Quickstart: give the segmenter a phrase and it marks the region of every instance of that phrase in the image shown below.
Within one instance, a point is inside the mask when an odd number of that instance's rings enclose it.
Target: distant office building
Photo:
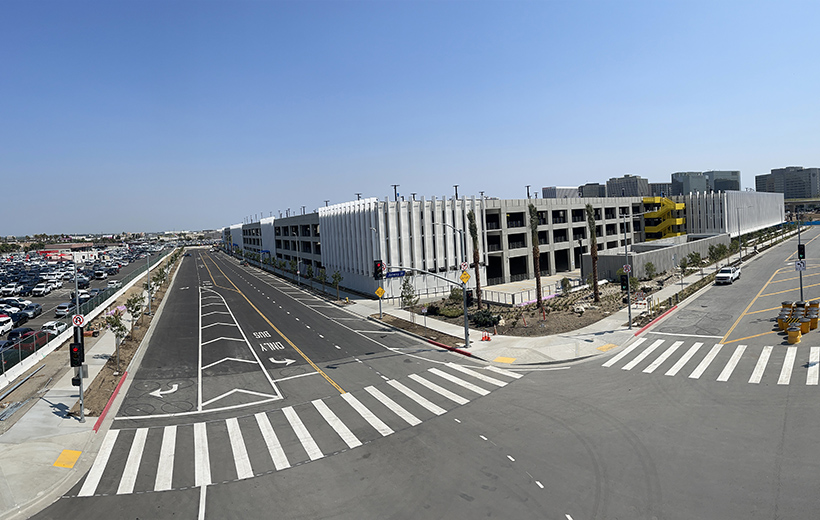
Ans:
[[[542,198],[548,199],[549,198],[553,199],[560,198],[579,198],[579,189],[575,187],[542,187]]]
[[[736,191],[740,191],[741,189],[740,171],[707,171],[703,174],[706,176],[708,189],[715,192]]]
[[[691,193],[708,193],[708,186],[707,177],[701,172],[676,172],[671,175],[672,195],[687,195]]]
[[[649,184],[648,180],[640,177],[629,174],[626,174],[622,177],[609,179],[606,184],[606,192],[608,197],[620,197],[624,196],[629,197],[644,197],[650,195]]]
[[[651,196],[658,197],[668,197],[672,195],[672,183],[649,183],[649,187]]]
[[[598,183],[588,183],[578,187],[578,192],[581,198],[601,198],[607,196],[606,186]]]
[[[793,166],[779,169],[772,169],[770,174],[763,174],[755,177],[756,191],[765,192],[783,193],[785,199],[811,198],[820,197],[820,168],[806,168]]]

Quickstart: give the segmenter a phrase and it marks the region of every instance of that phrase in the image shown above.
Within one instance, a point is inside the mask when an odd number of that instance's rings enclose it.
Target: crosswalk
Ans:
[[[106,434],[99,453],[76,494],[81,497],[171,490],[245,479],[282,470],[361,446],[405,428],[412,427],[495,390],[522,376],[514,372],[494,367],[475,368],[449,363],[397,380],[391,379],[377,386],[368,386],[359,391],[246,416],[187,424],[129,429],[111,429]]]
[[[746,345],[733,346],[716,343],[711,346],[701,341],[696,341],[686,347],[686,341],[640,338],[601,365],[606,368],[619,367],[625,371],[639,370],[647,374],[658,372],[668,376],[684,375],[690,379],[702,379],[711,378],[718,382],[727,382],[731,379],[740,379],[750,384],[773,383],[781,386],[799,382],[816,386],[820,381],[820,346],[771,346],[753,347]]]

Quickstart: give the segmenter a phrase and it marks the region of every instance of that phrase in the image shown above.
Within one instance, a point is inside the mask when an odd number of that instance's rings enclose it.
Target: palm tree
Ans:
[[[478,234],[474,210],[470,210],[467,215],[469,223],[469,231],[472,239],[473,257],[474,268],[476,284],[476,299],[477,307],[480,311],[482,307],[481,286],[480,279],[480,260],[478,248]]]
[[[586,210],[587,222],[590,236],[589,240],[592,263],[592,279],[593,286],[594,302],[599,302],[600,300],[598,282],[598,252],[597,247],[596,224],[593,207],[588,203],[585,208]]]
[[[531,234],[533,262],[536,282],[537,304],[537,308],[543,312],[543,306],[541,294],[542,289],[541,285],[540,270],[540,250],[538,236],[538,226],[539,222],[537,209],[531,202],[528,207],[529,211],[530,228]]]

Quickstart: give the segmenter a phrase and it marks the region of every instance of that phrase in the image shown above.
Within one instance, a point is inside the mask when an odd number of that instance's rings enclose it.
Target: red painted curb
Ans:
[[[120,389],[124,382],[127,375],[127,371],[123,373],[120,381],[114,391],[96,422],[92,430],[96,433],[97,432],[113,401],[117,395]]]
[[[671,308],[658,317],[653,320],[648,324],[635,333],[634,336],[636,336],[640,334],[657,322],[666,316],[677,308],[677,304]]]
[[[456,352],[469,357],[472,357],[472,353],[463,350],[458,348],[453,347],[428,339],[427,341],[432,344],[451,351]]]

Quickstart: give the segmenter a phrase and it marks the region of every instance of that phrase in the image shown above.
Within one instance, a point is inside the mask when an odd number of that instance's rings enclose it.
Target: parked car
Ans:
[[[9,316],[5,315],[0,315],[0,335],[8,333],[14,328],[13,321]]]
[[[20,311],[24,313],[31,319],[32,319],[38,316],[42,313],[42,306],[37,303],[31,303],[24,308]]]
[[[108,274],[107,275],[106,271],[100,270],[96,270],[94,273],[94,278],[98,280],[102,280],[107,278]]]
[[[739,267],[734,267],[728,266],[719,270],[715,278],[715,284],[730,284],[734,281],[740,279],[741,271]]]
[[[29,318],[25,313],[21,312],[9,313],[8,316],[12,319],[14,327],[19,327],[26,323]]]
[[[16,342],[29,336],[35,333],[34,329],[27,327],[18,327],[20,328],[15,328],[9,332],[7,339],[12,342]]]
[[[11,313],[16,313],[21,311],[21,308],[15,306],[4,304],[0,304],[0,312],[7,315]]]
[[[55,309],[55,317],[64,317],[68,315],[71,310],[73,306],[71,303],[60,303]]]
[[[61,333],[67,329],[69,325],[65,322],[59,321],[50,321],[42,325],[41,330],[53,335],[57,335]]]
[[[47,282],[43,282],[38,284],[34,288],[32,292],[32,296],[45,296],[51,292],[50,286]]]
[[[21,284],[17,282],[12,282],[2,287],[1,291],[3,296],[13,296],[19,294],[22,288]]]
[[[89,279],[82,276],[78,279],[77,283],[78,287],[80,290],[84,289],[88,289],[90,286],[90,281]]]

